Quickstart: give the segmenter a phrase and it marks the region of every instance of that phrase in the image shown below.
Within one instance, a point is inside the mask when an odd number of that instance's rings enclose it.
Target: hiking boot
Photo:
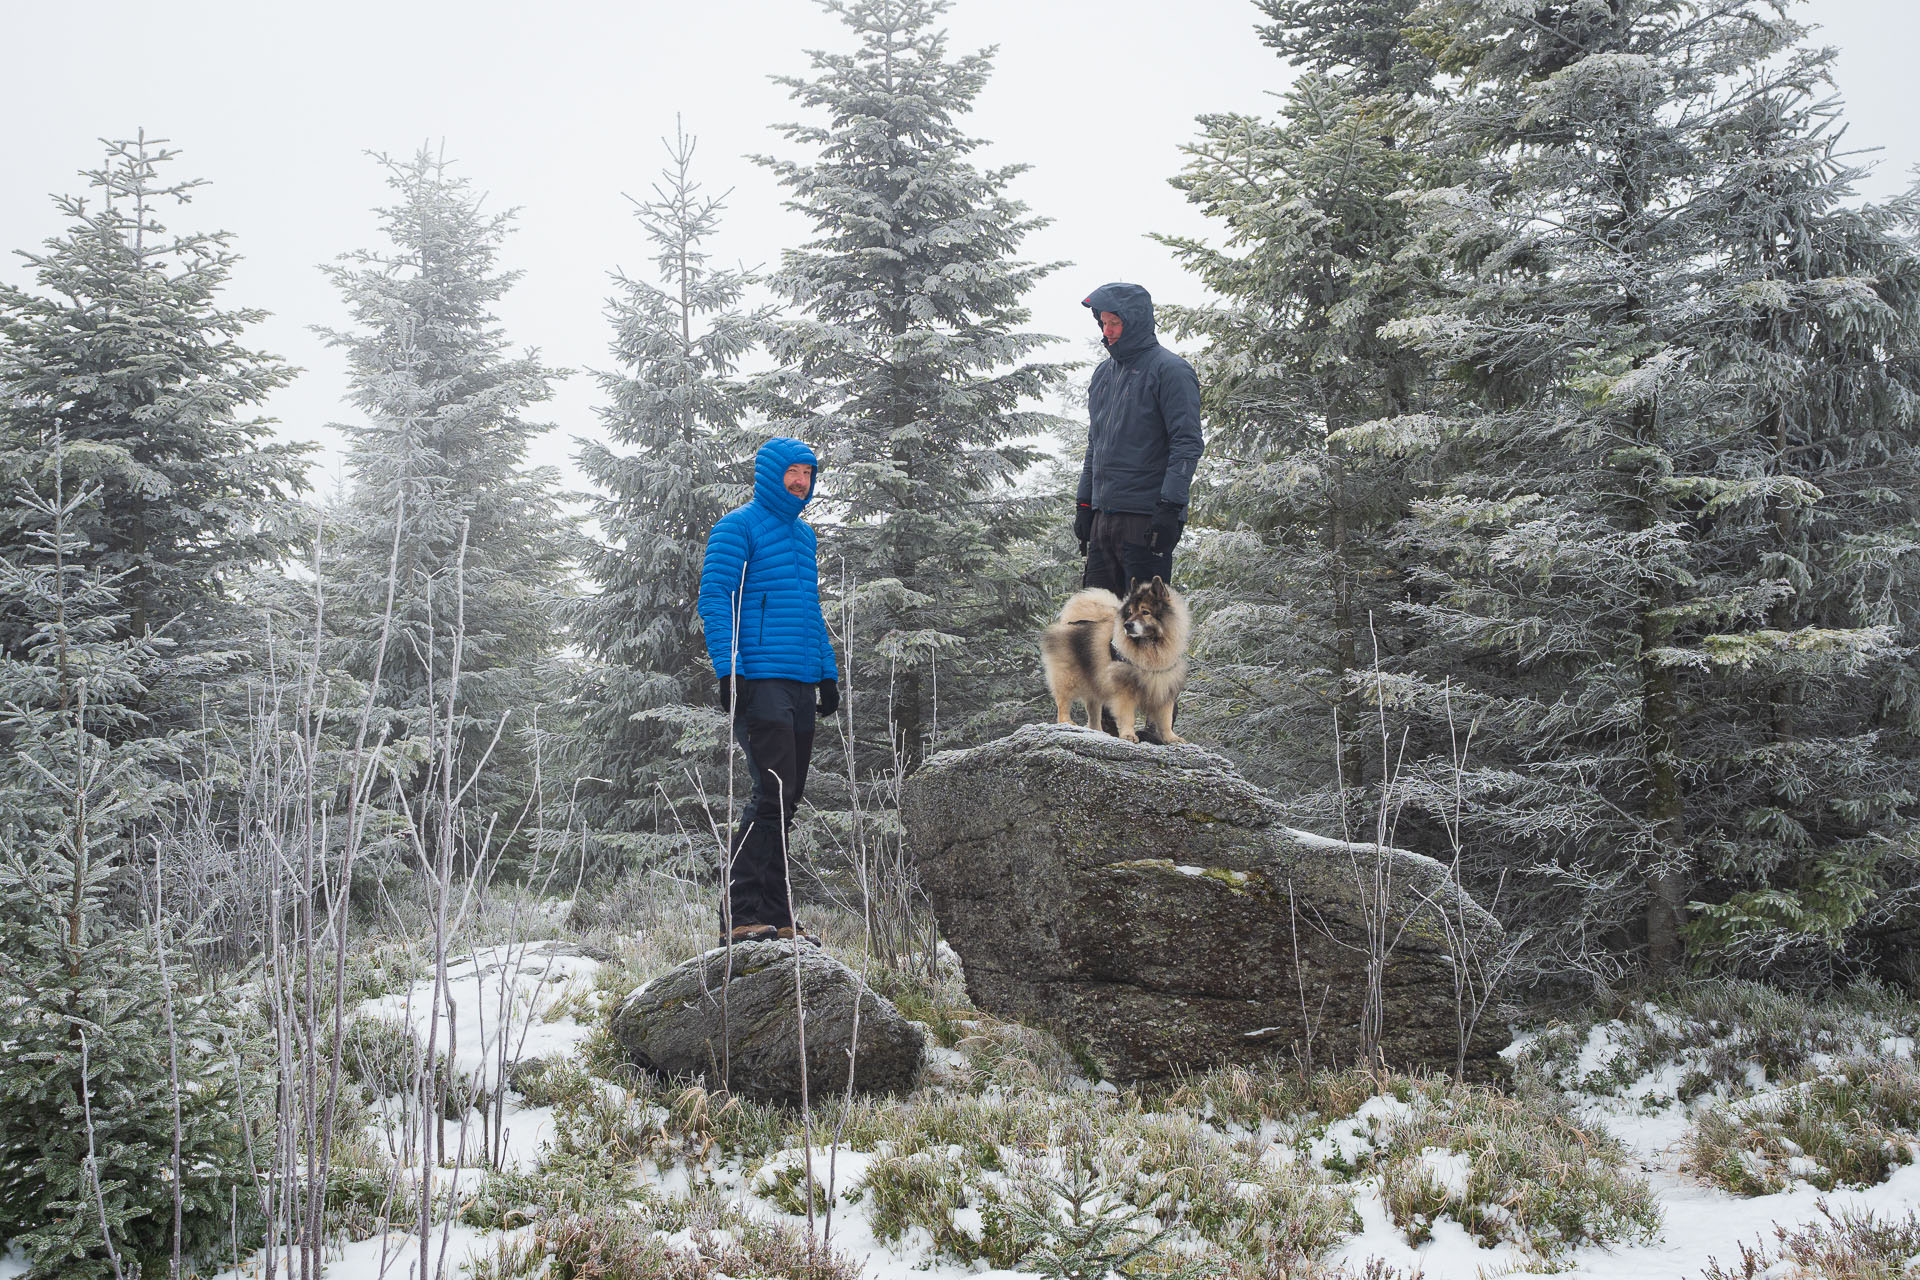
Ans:
[[[797,935],[800,940],[817,948],[821,946],[821,942],[818,937],[795,927],[782,927],[777,930],[778,939],[782,941],[792,941]]]
[[[745,924],[734,927],[731,932],[722,938],[722,944],[738,944],[776,940],[782,936],[783,931],[771,925],[759,924]]]

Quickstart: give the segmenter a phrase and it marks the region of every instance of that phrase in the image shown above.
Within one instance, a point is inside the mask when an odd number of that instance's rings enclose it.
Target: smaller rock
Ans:
[[[807,1091],[813,1099],[846,1090],[856,1007],[858,1011],[858,1052],[853,1055],[856,1092],[898,1094],[912,1090],[926,1058],[926,1036],[888,1001],[865,986],[851,969],[816,948],[783,942],[759,942],[715,948],[646,983],[629,995],[615,1012],[609,1029],[629,1060],[646,1071],[670,1077],[697,1077],[710,1088],[720,1087],[724,1061],[730,1092],[756,1100],[796,1105],[802,1100],[795,967],[799,966],[798,994],[805,1013]]]

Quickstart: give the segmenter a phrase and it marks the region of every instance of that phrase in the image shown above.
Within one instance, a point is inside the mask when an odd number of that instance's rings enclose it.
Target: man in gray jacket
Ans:
[[[1187,361],[1160,345],[1155,336],[1152,301],[1144,287],[1110,282],[1083,299],[1098,321],[1109,356],[1094,372],[1089,391],[1090,434],[1076,499],[1075,533],[1087,558],[1082,587],[1104,587],[1124,597],[1132,584],[1158,577],[1172,583],[1172,553],[1185,526],[1190,483],[1204,446],[1200,422],[1200,398],[1196,375]]]

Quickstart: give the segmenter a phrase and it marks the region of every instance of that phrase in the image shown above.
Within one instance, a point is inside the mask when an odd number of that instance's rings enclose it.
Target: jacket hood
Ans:
[[[753,502],[787,518],[796,518],[810,500],[819,478],[820,466],[814,451],[804,443],[794,438],[776,437],[767,441],[759,450],[756,458]],[[813,485],[805,498],[798,498],[786,490],[783,482],[786,470],[794,464],[805,464],[814,467]]]
[[[1083,304],[1091,310],[1097,324],[1100,312],[1112,312],[1120,317],[1124,328],[1119,341],[1107,349],[1115,359],[1128,359],[1157,344],[1152,301],[1147,289],[1133,284],[1116,282],[1102,285],[1084,299]]]

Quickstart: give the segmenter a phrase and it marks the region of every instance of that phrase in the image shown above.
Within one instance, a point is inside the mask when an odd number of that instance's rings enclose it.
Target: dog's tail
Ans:
[[[1120,599],[1110,591],[1102,588],[1088,588],[1075,593],[1063,606],[1058,621],[1064,624],[1109,622],[1117,616],[1121,607]]]

